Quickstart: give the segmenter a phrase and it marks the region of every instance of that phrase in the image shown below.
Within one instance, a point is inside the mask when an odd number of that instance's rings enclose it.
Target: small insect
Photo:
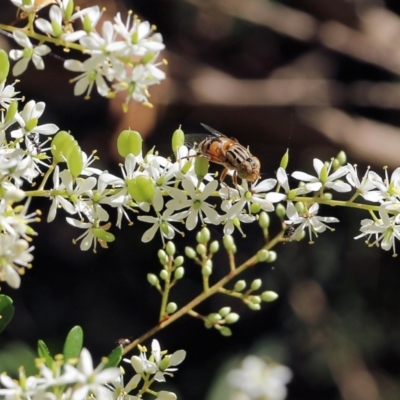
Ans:
[[[124,347],[128,346],[131,342],[131,340],[127,338],[121,338],[117,340],[116,343],[124,348]]]
[[[210,161],[225,166],[220,178],[221,182],[225,179],[228,170],[234,170],[233,176],[233,180],[236,186],[238,177],[249,182],[253,182],[260,177],[260,163],[259,159],[251,154],[248,148],[243,146],[234,138],[230,138],[205,124],[200,124],[205,128],[213,135],[207,135],[204,139],[204,134],[193,134],[185,135],[189,144],[191,143],[198,154],[206,158]]]
[[[291,240],[293,235],[294,234],[296,229],[293,225],[289,225],[285,231],[283,235],[283,238],[289,240]]]

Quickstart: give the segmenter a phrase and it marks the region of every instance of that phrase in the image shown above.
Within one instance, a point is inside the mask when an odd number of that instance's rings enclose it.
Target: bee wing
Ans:
[[[225,135],[211,127],[203,123],[200,124],[206,129],[213,135],[219,137],[224,136],[222,137],[226,137]]]
[[[200,144],[202,141],[210,137],[210,135],[209,134],[201,133],[188,133],[190,134],[185,134],[185,145],[190,148],[193,148]]]

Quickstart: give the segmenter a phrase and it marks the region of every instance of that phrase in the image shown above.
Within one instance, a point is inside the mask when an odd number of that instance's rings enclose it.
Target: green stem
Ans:
[[[168,273],[168,277],[165,279],[164,284],[164,289],[162,292],[162,298],[160,310],[160,314],[159,321],[162,321],[167,316],[166,309],[168,301],[169,294],[171,286],[170,285],[170,281],[172,270],[172,256],[169,256],[168,264],[164,267],[165,269]]]
[[[257,253],[238,267],[212,286],[210,288],[207,292],[203,292],[171,316],[159,322],[158,324],[125,347],[123,351],[123,355],[134,349],[138,344],[142,343],[183,316],[187,314],[204,301],[216,293],[229,282],[234,278],[249,268],[255,265],[258,262]],[[262,249],[270,250],[276,246],[280,241],[284,233],[283,229],[276,237],[262,247]]]

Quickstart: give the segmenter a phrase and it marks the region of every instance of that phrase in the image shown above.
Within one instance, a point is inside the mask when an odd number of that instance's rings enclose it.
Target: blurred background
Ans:
[[[205,123],[249,146],[253,154],[260,158],[263,176],[272,178],[287,147],[290,152],[289,172],[300,170],[313,173],[312,158],[328,160],[343,149],[362,175],[369,164],[378,173],[385,164],[392,170],[400,164],[400,16],[400,2],[396,0],[296,0],[278,1],[256,0],[154,0],[98,1],[84,0],[78,4],[106,6],[109,17],[129,9],[156,25],[166,42],[167,82],[151,88],[153,109],[132,104],[127,114],[121,113],[121,99],[109,102],[94,93],[90,101],[74,97],[69,72],[62,70],[62,60],[47,57],[45,73],[30,68],[17,87],[27,98],[47,102],[44,118],[73,133],[87,153],[97,148],[101,167],[117,173],[119,160],[115,150],[115,134],[128,127],[142,132],[148,149],[154,145],[165,156],[171,155],[170,134],[181,124],[185,132],[201,132],[200,123]],[[290,367],[295,375],[289,386],[288,400],[395,400],[400,398],[400,263],[391,254],[352,239],[358,234],[359,223],[366,215],[353,210],[321,208],[321,215],[337,216],[340,220],[335,232],[326,232],[311,246],[304,241],[277,246],[278,258],[276,263],[260,266],[245,277],[249,280],[262,274],[264,290],[275,290],[280,299],[255,312],[225,297],[215,296],[197,311],[206,314],[230,305],[242,318],[233,328],[233,337],[225,338],[189,317],[183,318],[156,336],[162,347],[172,351],[183,348],[189,353],[169,387],[183,400],[225,400],[224,372],[247,354],[267,356]],[[0,337],[0,371],[16,369],[35,348],[37,339],[43,339],[55,352],[61,351],[63,339],[72,326],[81,325],[86,333],[85,344],[98,358],[108,353],[120,337],[137,337],[155,324],[158,314],[158,293],[144,283],[148,272],[158,273],[159,267],[156,252],[162,245],[158,238],[145,246],[139,240],[147,226],[139,222],[114,232],[118,239],[106,250],[83,253],[70,242],[81,233],[68,226],[61,215],[50,226],[44,222],[36,227],[34,268],[23,277],[21,289],[14,291],[3,285],[2,291],[14,299],[16,310],[14,320]],[[177,289],[173,300],[183,306],[200,287],[197,268],[187,262],[185,282]],[[262,245],[263,239],[258,226],[244,226],[248,238],[238,237],[238,261],[244,260]],[[0,23],[13,23],[16,18],[16,9],[2,0]],[[227,273],[226,259],[221,251],[215,262],[215,280]],[[185,245],[194,243],[194,232],[178,244],[182,254]],[[39,200],[35,206],[43,209],[45,222],[49,202]],[[5,37],[0,37],[0,47],[9,48],[13,44]],[[222,229],[212,228],[213,240],[222,238]],[[280,224],[272,225],[271,232],[278,232]]]

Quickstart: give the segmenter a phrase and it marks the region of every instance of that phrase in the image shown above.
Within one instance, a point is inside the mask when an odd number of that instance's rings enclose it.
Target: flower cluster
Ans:
[[[63,400],[80,400],[88,398],[99,400],[139,400],[145,392],[151,392],[156,400],[176,400],[176,395],[172,392],[163,390],[156,392],[149,390],[153,381],[165,382],[165,375],[172,375],[171,370],[176,372],[177,368],[169,368],[179,364],[184,360],[186,351],[180,350],[171,355],[167,355],[165,351],[161,351],[158,341],[153,339],[151,360],[146,359],[144,347],[139,357],[132,356],[132,364],[136,373],[127,384],[123,384],[125,371],[121,368],[107,366],[108,359],[105,359],[94,369],[92,358],[87,348],[82,348],[78,359],[64,360],[61,356],[52,361],[52,365],[46,365],[43,359],[38,360],[39,364],[39,374],[27,377],[23,368],[19,368],[19,380],[14,380],[4,373],[0,375],[0,383],[4,387],[0,389],[0,397],[7,399],[40,399]],[[152,380],[148,379],[151,375],[155,375]],[[140,384],[143,376],[142,386]]]
[[[74,0],[53,0],[49,12],[49,19],[37,18],[37,11],[47,3],[33,0],[22,1],[17,0],[11,2],[18,7],[28,19],[28,25],[24,30],[15,29],[12,33],[13,38],[23,48],[10,50],[10,58],[16,61],[13,70],[14,76],[22,75],[31,60],[37,69],[44,69],[45,65],[42,57],[51,52],[51,48],[45,43],[50,42],[64,47],[79,50],[89,57],[83,62],[73,59],[69,59],[64,62],[64,68],[78,73],[77,77],[71,80],[75,82],[74,93],[77,97],[84,94],[88,99],[94,86],[101,96],[112,97],[119,92],[125,92],[125,111],[130,100],[136,101],[149,105],[149,86],[160,83],[165,77],[165,73],[159,68],[163,63],[157,61],[164,46],[161,34],[154,32],[154,27],[147,21],[143,21],[129,13],[125,22],[119,13],[114,17],[114,21],[106,21],[99,27],[103,12],[99,6],[95,6],[74,10]],[[82,29],[75,30],[74,26],[77,21],[81,21]],[[31,40],[39,41],[39,45],[34,45]]]

